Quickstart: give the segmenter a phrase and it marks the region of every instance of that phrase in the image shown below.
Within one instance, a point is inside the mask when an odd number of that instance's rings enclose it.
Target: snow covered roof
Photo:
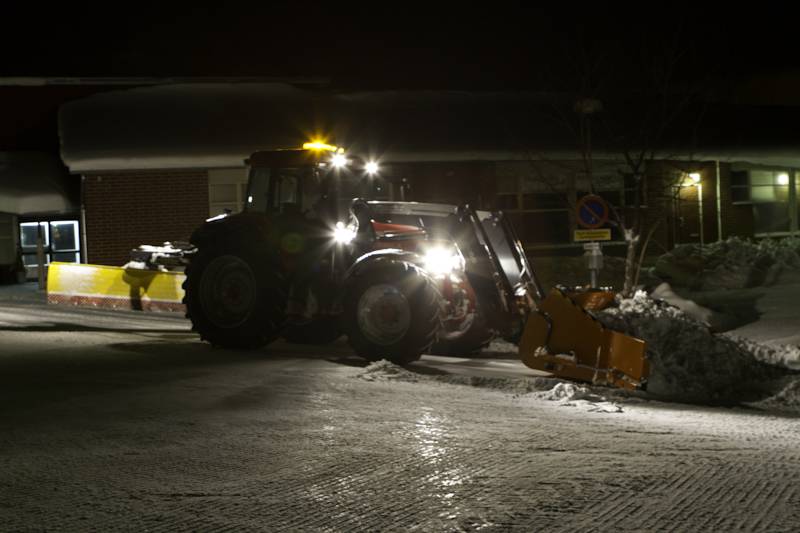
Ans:
[[[523,152],[516,151],[527,139],[515,139],[516,132],[527,129],[517,110],[532,97],[528,95],[428,91],[337,94],[273,83],[196,83],[137,88],[100,94],[66,104],[60,109],[59,124],[62,158],[72,172],[158,168],[201,168],[242,166],[245,159],[255,151],[298,147],[319,133],[352,151],[382,157],[383,161],[519,159]]]
[[[72,173],[108,170],[237,167],[254,151],[297,147],[319,133],[354,152],[380,158],[384,162],[422,161],[521,160],[545,153],[548,159],[575,159],[579,154],[574,137],[553,116],[551,105],[540,95],[529,93],[477,93],[446,91],[401,91],[333,93],[323,89],[303,89],[281,83],[224,83],[218,82],[148,86],[99,94],[65,104],[60,110],[59,125],[62,158]],[[758,164],[800,167],[800,142],[786,142],[786,136],[759,146],[748,139],[772,131],[763,115],[757,115],[740,124],[731,119],[729,110],[709,114],[703,150],[694,150],[691,159],[748,162]],[[616,155],[597,150],[594,157],[617,159]],[[669,158],[686,159],[689,151],[682,149]],[[792,132],[799,121],[782,116]],[[682,141],[690,134],[683,128],[678,133]],[[764,124],[754,128],[759,119]]]
[[[22,215],[43,214],[56,214],[74,212],[78,210],[77,195],[71,191],[70,183],[76,180],[67,174],[57,157],[50,154],[38,152],[0,152],[0,212]]]

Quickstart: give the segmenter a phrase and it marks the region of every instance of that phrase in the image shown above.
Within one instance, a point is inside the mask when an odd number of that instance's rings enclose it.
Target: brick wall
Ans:
[[[152,171],[109,173],[86,176],[84,183],[84,199],[86,210],[86,223],[88,258],[89,263],[121,266],[129,260],[129,251],[141,244],[159,244],[165,241],[187,240],[193,231],[207,218],[209,213],[208,182],[207,172],[203,170],[191,171]]]

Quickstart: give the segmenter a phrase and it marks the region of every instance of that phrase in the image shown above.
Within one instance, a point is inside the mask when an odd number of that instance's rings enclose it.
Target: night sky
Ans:
[[[723,13],[715,9],[646,4],[647,11],[584,9],[576,5],[563,11],[494,6],[491,12],[459,4],[448,10],[430,8],[437,4],[375,3],[356,9],[336,6],[316,7],[304,2],[302,9],[232,6],[182,8],[142,2],[117,5],[59,8],[4,7],[0,69],[1,76],[222,76],[323,77],[339,88],[553,89],[576,84],[587,69],[575,66],[590,64],[614,83],[626,86],[667,49],[678,51],[681,57],[674,78],[689,81],[708,76],[723,79],[745,77],[765,71],[800,67],[798,26],[790,8],[776,4],[761,12]]]

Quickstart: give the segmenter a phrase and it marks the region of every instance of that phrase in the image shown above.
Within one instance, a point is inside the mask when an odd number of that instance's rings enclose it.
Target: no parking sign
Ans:
[[[601,197],[597,195],[589,194],[580,198],[577,204],[577,221],[578,225],[586,229],[574,231],[574,242],[599,241],[611,240],[611,231],[607,228],[600,228],[608,222],[609,214],[609,207],[606,201]]]
[[[577,204],[577,223],[582,227],[588,229],[596,229],[601,227],[608,222],[609,212],[609,208],[607,203],[601,196],[590,194],[580,198]]]

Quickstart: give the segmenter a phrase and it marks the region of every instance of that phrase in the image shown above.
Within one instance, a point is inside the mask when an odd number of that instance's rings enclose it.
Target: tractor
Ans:
[[[297,149],[255,152],[247,161],[250,170],[246,206],[241,214],[215,216],[195,231],[190,240],[196,251],[187,265],[184,302],[194,330],[210,344],[232,348],[259,348],[281,337],[291,342],[323,344],[345,335],[358,356],[371,361],[386,359],[401,365],[416,361],[423,353],[466,354],[477,352],[497,335],[525,347],[524,362],[529,366],[583,380],[598,380],[635,389],[647,378],[643,347],[634,343],[618,350],[620,333],[607,331],[589,316],[574,295],[557,290],[546,298],[508,219],[501,212],[476,210],[472,206],[398,201],[398,185],[381,178],[374,165],[331,145],[315,141]],[[566,338],[586,336],[595,342],[576,351],[557,343],[566,334]],[[563,317],[559,326],[551,318],[558,315]],[[581,330],[568,331],[579,322]],[[583,329],[596,335],[582,335]]]

